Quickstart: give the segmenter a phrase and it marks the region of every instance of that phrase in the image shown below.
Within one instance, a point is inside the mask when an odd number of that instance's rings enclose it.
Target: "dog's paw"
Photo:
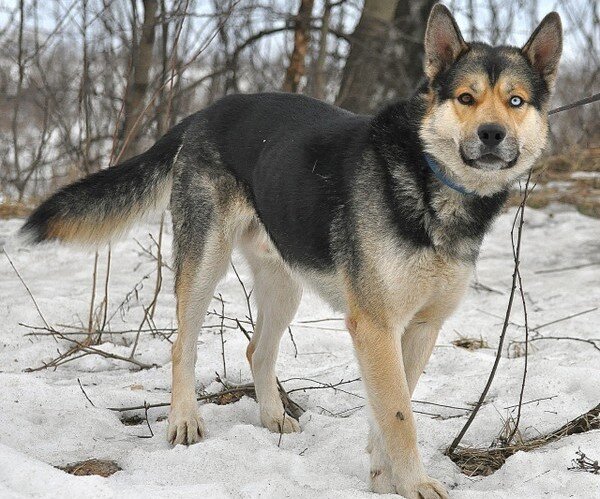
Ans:
[[[371,490],[376,493],[381,494],[392,494],[396,493],[396,488],[395,488],[390,470],[386,467],[379,467],[377,468],[372,468],[370,474],[370,480]]]
[[[300,426],[297,420],[290,416],[282,413],[280,416],[275,416],[271,413],[261,413],[261,422],[264,427],[275,433],[292,433],[301,431]]]
[[[408,485],[401,482],[395,482],[395,492],[401,495],[407,499],[449,499],[448,493],[443,485],[438,481],[429,477],[424,477],[426,478],[414,484]]]
[[[449,499],[449,496],[443,484],[436,480],[429,478],[428,477],[427,481],[421,483],[417,485],[416,489],[417,495],[416,497],[420,499]]]
[[[203,420],[195,407],[194,409],[186,411],[181,411],[171,410],[168,420],[168,440],[171,445],[176,445],[180,444],[187,445],[191,445],[200,441],[203,437],[205,433]]]

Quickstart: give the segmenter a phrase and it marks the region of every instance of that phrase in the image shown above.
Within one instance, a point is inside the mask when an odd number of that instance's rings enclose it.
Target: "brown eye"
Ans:
[[[520,107],[523,105],[524,101],[520,96],[516,96],[516,95],[510,98],[509,102],[512,108],[513,107]]]
[[[472,105],[476,102],[474,98],[471,94],[467,93],[464,93],[458,96],[458,100],[461,104],[466,105]]]

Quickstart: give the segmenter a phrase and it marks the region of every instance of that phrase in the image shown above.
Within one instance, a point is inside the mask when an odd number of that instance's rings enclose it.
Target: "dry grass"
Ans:
[[[0,219],[23,218],[27,216],[32,212],[31,208],[27,206],[22,203],[16,202],[8,202],[0,203]]]
[[[484,348],[489,348],[487,341],[480,336],[479,338],[470,337],[459,335],[459,337],[451,342],[455,346],[472,351]]]
[[[600,403],[598,405],[586,413],[574,419],[558,429],[540,437],[510,445],[480,449],[474,448],[459,448],[449,456],[459,467],[463,473],[469,476],[488,476],[498,470],[510,456],[520,451],[529,452],[566,436],[585,432],[600,429]]]
[[[78,476],[83,476],[96,475],[104,477],[110,476],[122,469],[116,462],[108,460],[90,459],[85,461],[69,464],[65,466],[57,466],[57,468],[70,474]]]
[[[537,187],[528,197],[527,206],[534,208],[543,208],[552,203],[565,203],[573,206],[582,214],[600,219],[600,148],[590,148],[585,150],[572,151],[568,154],[551,156],[542,159],[535,168]],[[518,192],[514,192],[509,199],[510,206],[517,206],[521,198]]]

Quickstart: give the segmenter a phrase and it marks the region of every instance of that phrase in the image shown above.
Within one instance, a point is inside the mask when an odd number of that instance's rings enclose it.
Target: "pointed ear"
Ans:
[[[436,4],[432,9],[429,17],[425,36],[424,47],[425,49],[424,70],[427,77],[430,81],[455,62],[459,55],[468,49],[455,20],[448,9],[443,4]]]
[[[540,72],[547,81],[552,84],[556,75],[562,50],[562,25],[560,17],[557,12],[552,12],[544,17],[544,18],[523,47],[522,52],[536,70]]]

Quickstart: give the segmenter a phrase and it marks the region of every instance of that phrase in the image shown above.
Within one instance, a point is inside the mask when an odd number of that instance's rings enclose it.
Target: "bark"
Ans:
[[[23,88],[24,72],[25,65],[24,60],[23,40],[24,22],[25,17],[24,10],[24,0],[19,1],[19,10],[18,47],[17,59],[18,69],[18,80],[12,119],[11,123],[14,160],[13,169],[14,167],[14,184],[18,192],[18,200],[21,201],[24,195],[25,185],[21,180],[20,153],[18,137],[19,133],[19,114]]]
[[[395,28],[394,34],[395,38],[392,66],[393,70],[388,73],[391,77],[387,83],[390,90],[386,98],[406,98],[413,94],[424,76],[423,68],[424,48],[423,42],[429,13],[438,0],[412,0],[404,2],[400,2],[396,11],[394,24]]]
[[[314,64],[311,93],[314,98],[321,99],[325,99],[326,75],[325,67],[327,52],[327,40],[331,19],[331,2],[326,0],[324,7],[323,14],[321,18],[321,23],[319,45],[317,56]]]
[[[126,91],[124,112],[125,118],[122,136],[124,143],[124,149],[121,158],[125,159],[136,154],[139,125],[140,118],[144,110],[144,101],[149,85],[149,76],[152,58],[157,20],[156,16],[158,5],[158,0],[143,0],[144,16],[140,39],[133,41],[134,46],[130,76]]]
[[[290,92],[295,93],[299,91],[300,82],[305,73],[305,61],[308,50],[310,38],[310,21],[314,4],[314,0],[301,0],[298,12],[295,20],[294,37],[294,47],[292,52],[282,88],[283,92]]]
[[[373,107],[372,98],[372,92],[381,71],[381,56],[388,40],[388,33],[393,22],[398,0],[365,0],[364,6],[361,17],[352,35],[350,51],[345,65],[340,88],[336,102],[338,105],[351,111],[360,113],[367,111]]]
[[[352,37],[350,53],[345,66],[340,89],[337,100],[337,104],[354,112],[363,113],[372,112],[385,102],[393,99],[409,97],[416,89],[423,76],[423,41],[428,15],[436,0],[405,0],[401,1],[381,0],[367,0],[360,20]]]
[[[165,0],[160,0],[161,22],[160,56],[161,62],[161,66],[160,81],[161,89],[159,93],[159,101],[156,113],[156,121],[157,125],[156,132],[156,138],[159,139],[168,129],[169,122],[168,117],[169,91],[169,85],[166,83],[169,75],[169,56],[168,52],[169,24],[167,17],[168,12],[166,7]]]

